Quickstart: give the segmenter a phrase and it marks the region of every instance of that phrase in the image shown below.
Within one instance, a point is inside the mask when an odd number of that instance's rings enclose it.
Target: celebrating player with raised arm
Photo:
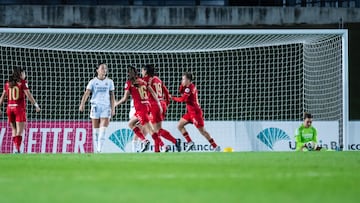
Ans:
[[[119,105],[126,102],[130,95],[134,102],[134,106],[136,111],[134,116],[129,120],[129,126],[134,132],[141,141],[142,141],[143,145],[140,152],[144,152],[149,149],[150,143],[145,137],[143,133],[141,132],[140,128],[135,125],[139,120],[141,126],[145,127],[146,131],[150,133],[155,142],[158,142],[159,136],[154,130],[149,122],[150,103],[148,96],[148,90],[156,101],[156,103],[159,107],[162,113],[162,108],[154,92],[151,88],[145,81],[138,77],[135,67],[129,65],[128,70],[128,74],[129,78],[125,84],[125,91],[123,96],[120,100],[116,102],[115,106]]]
[[[8,101],[7,110],[8,120],[10,124],[12,132],[12,137],[13,141],[16,151],[16,153],[20,153],[20,149],[22,140],[22,135],[25,128],[26,116],[26,100],[25,95],[29,99],[36,109],[36,113],[40,111],[40,107],[39,106],[32,95],[28,87],[28,85],[25,79],[26,78],[25,71],[20,67],[15,67],[12,74],[9,79],[5,84],[3,92],[0,98],[0,107],[4,101],[6,96]]]
[[[204,125],[203,112],[198,101],[198,92],[196,87],[192,81],[193,75],[187,72],[183,74],[181,84],[179,90],[182,95],[181,97],[172,97],[173,100],[177,102],[186,102],[187,113],[182,116],[178,123],[178,128],[188,143],[187,147],[185,151],[191,150],[195,145],[185,128],[188,123],[193,123],[199,131],[209,142],[215,151],[220,151],[220,146],[217,145],[214,140],[206,130],[205,131]]]
[[[157,97],[161,104],[162,108],[162,113],[161,113],[156,101],[153,97],[149,97],[151,107],[150,111],[152,116],[150,120],[153,127],[156,132],[161,136],[168,140],[174,144],[178,152],[182,151],[181,150],[181,140],[175,138],[166,130],[162,128],[162,121],[164,120],[168,102],[167,99],[169,99],[169,93],[166,87],[158,76],[155,76],[155,70],[153,65],[149,65],[142,66],[142,74],[143,78],[152,88],[154,90]],[[159,139],[159,143],[155,142],[155,152],[160,152],[160,146],[162,146],[165,144]],[[166,145],[165,151],[171,150]]]
[[[79,111],[83,112],[85,107],[85,103],[91,93],[91,106],[90,117],[92,121],[93,133],[93,137],[96,149],[96,152],[100,153],[105,139],[106,128],[108,127],[111,117],[115,115],[115,109],[114,105],[115,101],[114,91],[115,89],[113,80],[107,77],[108,68],[106,64],[102,63],[97,67],[96,72],[96,77],[90,80],[87,86],[79,107]]]

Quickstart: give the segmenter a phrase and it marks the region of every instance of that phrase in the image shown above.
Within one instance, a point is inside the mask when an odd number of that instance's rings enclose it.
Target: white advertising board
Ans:
[[[349,129],[348,144],[347,148],[344,150],[352,150],[350,151],[356,150],[360,150],[360,121],[352,121],[350,122],[349,123]]]
[[[281,122],[277,121],[272,122],[266,121],[261,122],[221,121],[209,121],[204,124],[206,129],[220,147],[231,147],[236,151],[291,151],[295,150],[294,133],[301,123],[297,122]],[[128,127],[126,122],[112,122],[107,131],[107,136],[108,138],[105,143],[103,152],[111,153],[122,152],[132,152],[131,147],[131,141],[133,137],[133,133]],[[338,126],[337,122],[319,122],[321,121],[313,123],[318,131],[318,143],[324,147],[332,149],[336,149],[338,146]],[[198,131],[193,125],[187,125],[186,127],[191,137],[196,144],[196,151],[211,151],[211,147],[208,142]],[[168,130],[174,137],[182,139],[182,148],[184,149],[186,145],[183,137],[177,129],[177,122],[163,122],[163,128]],[[153,143],[150,134],[146,137]],[[172,145],[173,144],[163,139],[166,144]]]
[[[236,151],[295,151],[294,132],[302,122],[270,121],[208,121],[204,123],[206,129],[222,149],[226,147],[231,147]],[[26,131],[23,136],[22,152],[26,153],[92,153],[94,148],[92,137],[91,122],[60,122],[30,122]],[[106,138],[103,149],[103,153],[114,153],[133,152],[131,142],[134,135],[133,131],[128,128],[127,122],[111,122],[109,127],[106,132]],[[318,143],[324,147],[335,150],[339,147],[338,140],[338,125],[337,121],[331,122],[314,121],[314,125],[318,131]],[[349,134],[346,138],[348,143],[343,150],[360,150],[360,121],[349,123]],[[209,143],[198,131],[192,124],[185,126],[196,145],[196,151],[207,152],[213,150]],[[10,130],[7,123],[3,122],[0,127],[0,153],[13,153],[13,148]],[[176,121],[163,123],[163,128],[169,131],[173,136],[182,140],[182,149],[184,150],[186,146],[185,140],[178,130]],[[164,143],[171,146],[172,151],[176,151],[173,144],[163,139]],[[151,136],[147,134],[147,138],[153,143]],[[149,152],[153,151],[152,145]],[[81,133],[75,133],[81,130]]]

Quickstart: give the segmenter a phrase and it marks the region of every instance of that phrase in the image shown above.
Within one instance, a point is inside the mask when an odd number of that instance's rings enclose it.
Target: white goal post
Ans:
[[[62,121],[89,121],[88,113],[79,113],[78,106],[87,82],[93,77],[97,63],[107,63],[109,68],[109,77],[113,79],[116,87],[116,98],[119,99],[123,93],[123,86],[127,78],[126,65],[135,65],[138,69],[145,64],[153,64],[172,94],[176,95],[183,71],[191,71],[195,77],[194,81],[199,91],[199,99],[204,111],[205,120],[210,121],[301,121],[304,110],[313,113],[315,121],[337,121],[339,125],[339,144],[347,147],[348,124],[348,31],[341,29],[277,29],[256,29],[252,30],[232,29],[76,29],[30,28],[0,28],[0,64],[1,68],[0,85],[1,90],[14,66],[22,66],[26,70],[30,88],[43,110],[37,115],[30,106],[27,110],[28,120],[40,122],[58,122],[60,126]],[[184,112],[184,105],[172,102],[167,114],[167,121],[177,121]],[[114,121],[126,121],[129,109],[128,104],[118,109]],[[6,114],[1,114],[0,121],[7,122]],[[5,104],[0,109],[5,111]]]

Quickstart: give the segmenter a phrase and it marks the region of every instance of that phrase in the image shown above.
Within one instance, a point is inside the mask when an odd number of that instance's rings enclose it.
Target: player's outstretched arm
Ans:
[[[117,106],[126,102],[130,95],[130,91],[129,90],[125,90],[123,97],[118,101],[115,101],[115,103],[114,107],[118,107]]]
[[[41,109],[40,108],[38,104],[29,90],[24,90],[24,92],[25,94],[32,104],[33,105],[35,106],[36,110],[36,112],[40,112]]]
[[[173,96],[172,99],[173,100],[177,102],[186,102],[189,96],[189,94],[182,93],[184,94],[180,97],[177,97]]]
[[[91,92],[91,90],[87,89],[85,90],[87,91],[85,91],[83,96],[82,97],[81,102],[79,107],[79,111],[83,112],[85,108],[85,103],[87,100]]]

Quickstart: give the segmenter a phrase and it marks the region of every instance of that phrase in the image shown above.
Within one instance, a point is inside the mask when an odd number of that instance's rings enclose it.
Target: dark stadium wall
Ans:
[[[327,28],[334,29],[341,27],[349,29],[349,106],[350,120],[360,120],[360,95],[358,91],[360,84],[358,77],[360,73],[360,26],[360,9],[356,8],[335,8],[313,7],[251,7],[217,6],[162,6],[158,7],[152,6],[118,6],[104,5],[100,6],[74,5],[0,5],[0,27],[39,27],[84,28],[220,28],[249,29],[257,28],[276,29],[290,28],[317,29]]]

